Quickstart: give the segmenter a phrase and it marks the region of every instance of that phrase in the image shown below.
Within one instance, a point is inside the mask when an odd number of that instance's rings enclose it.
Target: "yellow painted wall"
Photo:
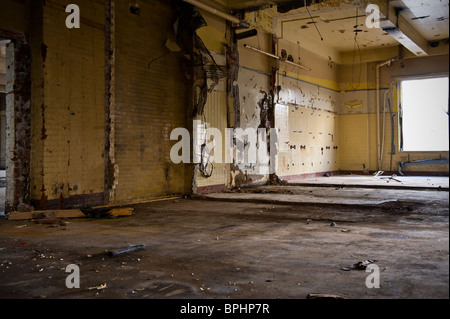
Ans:
[[[79,195],[102,194],[104,189],[104,37],[103,25],[105,19],[103,5],[86,0],[78,2],[83,18],[80,29],[67,29],[65,25],[67,14],[64,9],[65,1],[53,0],[46,3],[42,10],[42,31],[32,33],[42,39],[42,43],[33,43],[32,50],[36,59],[41,61],[42,65],[34,64],[33,87],[38,90],[33,92],[32,140],[31,199],[38,201],[42,199],[53,200]]]
[[[115,181],[116,187],[110,199],[111,203],[117,203],[144,200],[169,195],[189,193],[191,189],[193,169],[183,164],[173,164],[170,159],[170,149],[176,142],[170,140],[170,134],[176,127],[188,128],[189,122],[193,120],[189,111],[189,82],[182,71],[180,57],[172,53],[157,59],[169,51],[165,45],[167,39],[174,39],[173,24],[175,20],[175,10],[165,1],[140,2],[140,15],[130,14],[129,2],[117,1],[115,9],[115,103],[112,110],[114,121],[114,159],[117,163]],[[154,60],[149,69],[148,63]]]
[[[339,115],[340,141],[339,140],[340,147],[340,169],[349,171],[354,170],[363,171],[366,167],[368,170],[371,164],[370,149],[369,142],[370,144],[370,120],[368,114],[353,114],[349,115]]]
[[[338,105],[341,149],[340,156],[340,169],[346,171],[362,172],[362,163],[371,171],[378,171],[377,146],[376,86],[376,79],[375,74],[377,62],[363,64],[361,82],[351,82],[353,65],[342,65],[339,72],[342,91]],[[398,99],[397,80],[407,77],[428,76],[448,73],[448,55],[440,55],[420,58],[409,58],[402,61],[396,61],[389,67],[384,66],[380,70],[380,128],[383,128],[383,117],[381,113],[385,104],[384,99],[386,90],[390,90],[385,97],[390,99],[394,112],[398,111]],[[382,171],[397,171],[399,162],[403,162],[428,159],[448,158],[450,152],[400,152],[399,147],[399,117],[395,115],[394,142],[396,150],[392,157],[391,165],[391,114],[389,110],[389,106],[386,101],[386,121],[381,166]],[[449,165],[428,165],[410,166],[404,171],[437,172],[448,173]],[[382,145],[384,131],[380,130],[380,145]]]
[[[38,2],[5,0],[0,2],[0,29],[25,34],[30,42],[32,53],[32,102],[31,199],[37,201],[42,199],[53,200],[75,196],[103,194],[105,183],[105,56],[104,40],[105,14],[103,5],[100,1],[78,0],[82,15],[81,28],[69,30],[65,26],[67,1],[48,0],[42,8]],[[170,53],[154,61],[167,52],[166,41],[174,38],[173,27],[175,12],[168,2],[159,0],[140,3],[141,16],[130,14],[128,2],[116,2],[115,21],[114,104],[110,115],[114,122],[112,155],[117,166],[111,203],[120,203],[191,192],[193,167],[189,165],[174,165],[169,158],[170,150],[174,143],[169,137],[172,130],[178,127],[189,128],[193,119],[189,113],[190,85],[181,68],[181,57]],[[282,177],[342,170],[360,172],[366,169],[374,172],[377,168],[375,62],[362,64],[361,78],[355,79],[351,64],[337,65],[331,61],[320,57],[294,43],[280,41],[275,50],[279,56],[282,48],[294,57],[294,61],[311,68],[311,71],[297,69],[282,62],[278,64],[276,102],[286,109],[286,136],[278,158],[277,174]],[[239,41],[240,67],[238,83],[240,88],[241,128],[260,126],[260,101],[270,89],[270,72],[276,60],[243,47],[248,44],[268,52],[272,51],[272,36],[258,28],[258,36]],[[409,58],[381,70],[381,87],[395,92],[396,78],[424,74],[430,75],[448,71],[448,55],[423,58]],[[225,65],[225,20],[202,11],[209,26],[199,29],[200,36],[221,65]],[[208,97],[206,108],[206,122],[224,132],[226,125],[228,96],[222,82]],[[448,152],[396,152],[390,165],[390,113],[386,117],[386,129],[382,170],[396,169],[399,162],[449,156]],[[196,187],[219,185],[236,185],[232,176],[246,171],[244,167],[231,173],[226,164],[215,165],[214,175],[208,179],[196,176]],[[448,165],[411,166],[410,171],[448,172]],[[267,28],[271,27],[266,17],[256,16]],[[395,141],[398,149],[398,124],[396,120]],[[267,180],[255,173],[255,182]]]

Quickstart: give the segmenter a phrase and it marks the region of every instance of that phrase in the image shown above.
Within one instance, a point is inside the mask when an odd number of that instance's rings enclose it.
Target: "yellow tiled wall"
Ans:
[[[284,137],[280,135],[277,175],[288,179],[310,174],[319,174],[339,170],[339,154],[340,150],[339,129],[339,120],[337,114],[337,108],[339,96],[337,78],[337,68],[327,60],[315,56],[310,52],[301,48],[297,45],[280,39],[278,47],[278,53],[285,49],[288,55],[292,55],[294,61],[312,70],[306,70],[281,62],[277,77],[278,92],[276,96],[277,109],[284,109],[289,121],[283,120],[283,115],[276,111],[276,129],[286,132]]]
[[[170,149],[176,142],[170,140],[170,132],[177,127],[188,128],[188,123],[193,120],[189,111],[189,82],[186,78],[181,67],[181,59],[174,53],[166,54],[169,49],[165,46],[166,40],[174,38],[173,25],[175,21],[174,9],[167,3],[161,1],[153,2],[140,2],[140,16],[130,13],[129,2],[117,1],[115,11],[115,104],[113,109],[114,125],[114,155],[117,166],[115,181],[117,185],[114,194],[110,199],[112,203],[143,200],[175,194],[190,193],[192,181],[192,173],[187,165],[173,164],[170,159]]]
[[[32,123],[33,131],[32,161],[31,198],[38,201],[44,198],[51,200],[79,195],[102,194],[104,189],[104,40],[104,7],[100,4],[86,0],[77,1],[83,16],[80,29],[67,29],[65,23],[67,15],[64,8],[67,2],[59,0],[47,1],[43,9],[42,43],[34,44],[34,54],[38,53],[43,65],[35,66],[33,77],[36,82],[41,77],[42,83],[32,83],[39,92],[34,94]]]

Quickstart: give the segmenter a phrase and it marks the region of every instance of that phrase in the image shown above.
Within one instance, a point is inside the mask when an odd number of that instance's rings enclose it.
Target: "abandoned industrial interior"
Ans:
[[[0,0],[0,299],[136,299],[199,300],[266,299],[449,299],[449,0],[35,0]],[[202,308],[174,309],[182,314],[201,312]]]

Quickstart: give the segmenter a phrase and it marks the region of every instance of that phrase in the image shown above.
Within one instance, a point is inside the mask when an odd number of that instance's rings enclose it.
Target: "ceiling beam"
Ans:
[[[380,6],[380,27],[416,56],[427,56],[429,47],[428,42],[401,14],[401,10],[408,10],[408,7],[401,1],[394,1],[395,4],[390,3],[389,6],[384,5]],[[380,1],[373,1],[375,4]]]

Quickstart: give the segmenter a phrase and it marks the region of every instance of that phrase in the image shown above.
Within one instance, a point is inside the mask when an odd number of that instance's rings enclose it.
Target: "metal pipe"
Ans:
[[[385,136],[386,118],[386,97],[389,92],[390,94],[390,89],[386,90],[384,94],[383,107],[383,119],[382,117],[383,126],[381,142],[381,148],[379,162],[380,169],[382,169],[383,157],[385,141]]]
[[[281,60],[281,58],[275,55],[270,53],[253,47],[246,44],[244,44],[244,47],[251,49],[258,52],[266,55],[275,59]]]
[[[394,58],[388,60],[377,65],[376,68],[376,108],[377,130],[377,167],[378,171],[381,171],[381,163],[380,161],[381,145],[380,118],[380,98],[379,94],[380,86],[380,68],[386,65],[390,65],[393,62],[399,59],[398,57],[394,57]]]
[[[225,13],[220,11],[217,9],[196,0],[182,0],[193,5],[199,8],[218,16],[224,19],[237,24],[243,27],[248,28],[250,27],[250,25],[244,21],[242,21],[234,16]]]
[[[130,247],[130,248],[117,251],[114,251],[108,252],[108,256],[110,257],[114,257],[119,255],[122,254],[135,251],[143,250],[145,249],[145,245],[143,244],[139,245],[138,245]]]
[[[236,38],[237,40],[241,40],[247,38],[255,36],[259,33],[258,32],[256,29],[252,29],[241,33],[236,34]]]
[[[253,47],[246,44],[244,44],[244,47],[251,49],[258,52],[266,55],[273,58],[281,61],[295,66],[306,70],[311,71],[311,69],[302,65],[286,60],[285,60],[278,56],[270,53]]]

